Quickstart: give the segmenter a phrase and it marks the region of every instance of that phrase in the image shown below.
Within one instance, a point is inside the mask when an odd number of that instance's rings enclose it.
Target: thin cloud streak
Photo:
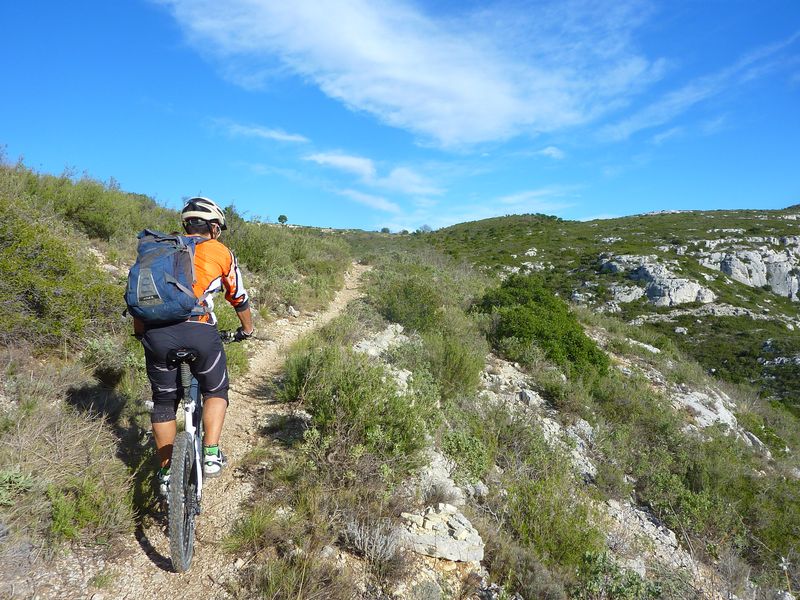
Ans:
[[[305,160],[314,162],[320,165],[331,167],[356,175],[365,180],[370,180],[374,178],[376,174],[376,170],[373,161],[367,158],[336,152],[324,152],[310,155],[305,157]]]
[[[337,192],[341,195],[363,205],[374,209],[392,213],[400,213],[401,209],[398,205],[382,197],[373,195],[350,189],[345,189]]]
[[[676,138],[681,136],[684,132],[684,127],[677,126],[669,129],[653,136],[652,141],[653,145],[659,146],[668,140]]]
[[[588,122],[621,107],[664,72],[664,61],[644,58],[633,43],[633,34],[650,11],[646,0],[611,0],[601,3],[578,0],[524,7],[509,21],[505,12],[485,9],[458,18],[436,19],[406,0],[387,0],[378,4],[363,0],[330,0],[323,9],[314,0],[297,0],[291,3],[268,0],[158,0],[169,9],[199,50],[219,62],[240,83],[250,87],[262,76],[272,77],[282,69],[313,83],[327,95],[352,109],[369,113],[390,126],[405,129],[438,146],[452,148],[508,139],[522,133],[548,132]]]
[[[799,32],[786,39],[757,49],[740,58],[736,63],[718,72],[698,78],[684,86],[667,94],[660,100],[651,104],[628,118],[600,129],[600,137],[610,141],[621,141],[629,138],[637,132],[666,124],[696,105],[718,95],[731,87],[742,85],[765,75],[782,66],[782,62],[777,55],[783,50],[794,44],[800,37]]]
[[[549,146],[537,152],[537,154],[551,158],[555,160],[563,160],[566,156],[565,152],[557,147],[553,146]]]
[[[442,189],[436,186],[425,177],[408,167],[397,167],[392,169],[386,177],[379,177],[377,173],[378,169],[372,159],[338,152],[323,152],[307,156],[303,159],[320,165],[337,169],[357,176],[361,183],[384,190],[418,196],[439,195],[443,193]]]
[[[575,205],[571,202],[557,200],[575,193],[580,186],[555,185],[544,188],[529,190],[492,199],[485,202],[463,205],[447,212],[419,204],[413,212],[398,214],[392,221],[377,226],[386,226],[395,231],[406,229],[412,231],[425,224],[437,229],[455,224],[511,214],[537,213],[558,214]]]
[[[309,139],[299,134],[288,133],[279,129],[273,129],[255,125],[246,125],[232,122],[220,121],[230,135],[246,137],[253,137],[275,141],[295,143],[310,143]]]

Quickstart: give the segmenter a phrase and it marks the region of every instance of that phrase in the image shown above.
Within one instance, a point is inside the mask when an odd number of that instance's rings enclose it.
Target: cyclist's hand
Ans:
[[[244,328],[240,326],[233,335],[233,340],[237,342],[243,341],[251,338],[255,334],[255,329],[248,333],[244,331]]]

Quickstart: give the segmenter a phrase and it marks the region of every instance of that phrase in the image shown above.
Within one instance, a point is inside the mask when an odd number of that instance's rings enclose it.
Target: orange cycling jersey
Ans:
[[[195,268],[195,282],[192,287],[196,296],[203,300],[208,309],[208,314],[191,319],[216,324],[216,318],[213,312],[213,294],[224,289],[226,300],[239,312],[247,309],[249,305],[249,299],[243,284],[240,270],[236,259],[232,252],[223,244],[215,239],[209,239],[196,245],[194,262]]]

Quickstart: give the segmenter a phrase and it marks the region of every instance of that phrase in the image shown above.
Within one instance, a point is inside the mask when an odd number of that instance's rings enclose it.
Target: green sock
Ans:
[[[207,456],[217,456],[219,453],[219,449],[218,444],[213,444],[215,445],[204,445],[204,454]]]
[[[159,475],[164,476],[168,474],[169,474],[170,467],[168,466],[164,466],[159,469]]]

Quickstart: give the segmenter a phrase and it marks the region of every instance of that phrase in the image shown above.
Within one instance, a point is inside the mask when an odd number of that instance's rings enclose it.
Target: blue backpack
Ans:
[[[169,235],[146,229],[138,235],[138,255],[135,263],[129,272],[125,299],[130,314],[148,324],[163,324],[184,321],[192,316],[205,314],[207,310],[202,301],[195,296],[192,286],[195,281],[194,256],[196,245],[206,240],[191,236]]]

